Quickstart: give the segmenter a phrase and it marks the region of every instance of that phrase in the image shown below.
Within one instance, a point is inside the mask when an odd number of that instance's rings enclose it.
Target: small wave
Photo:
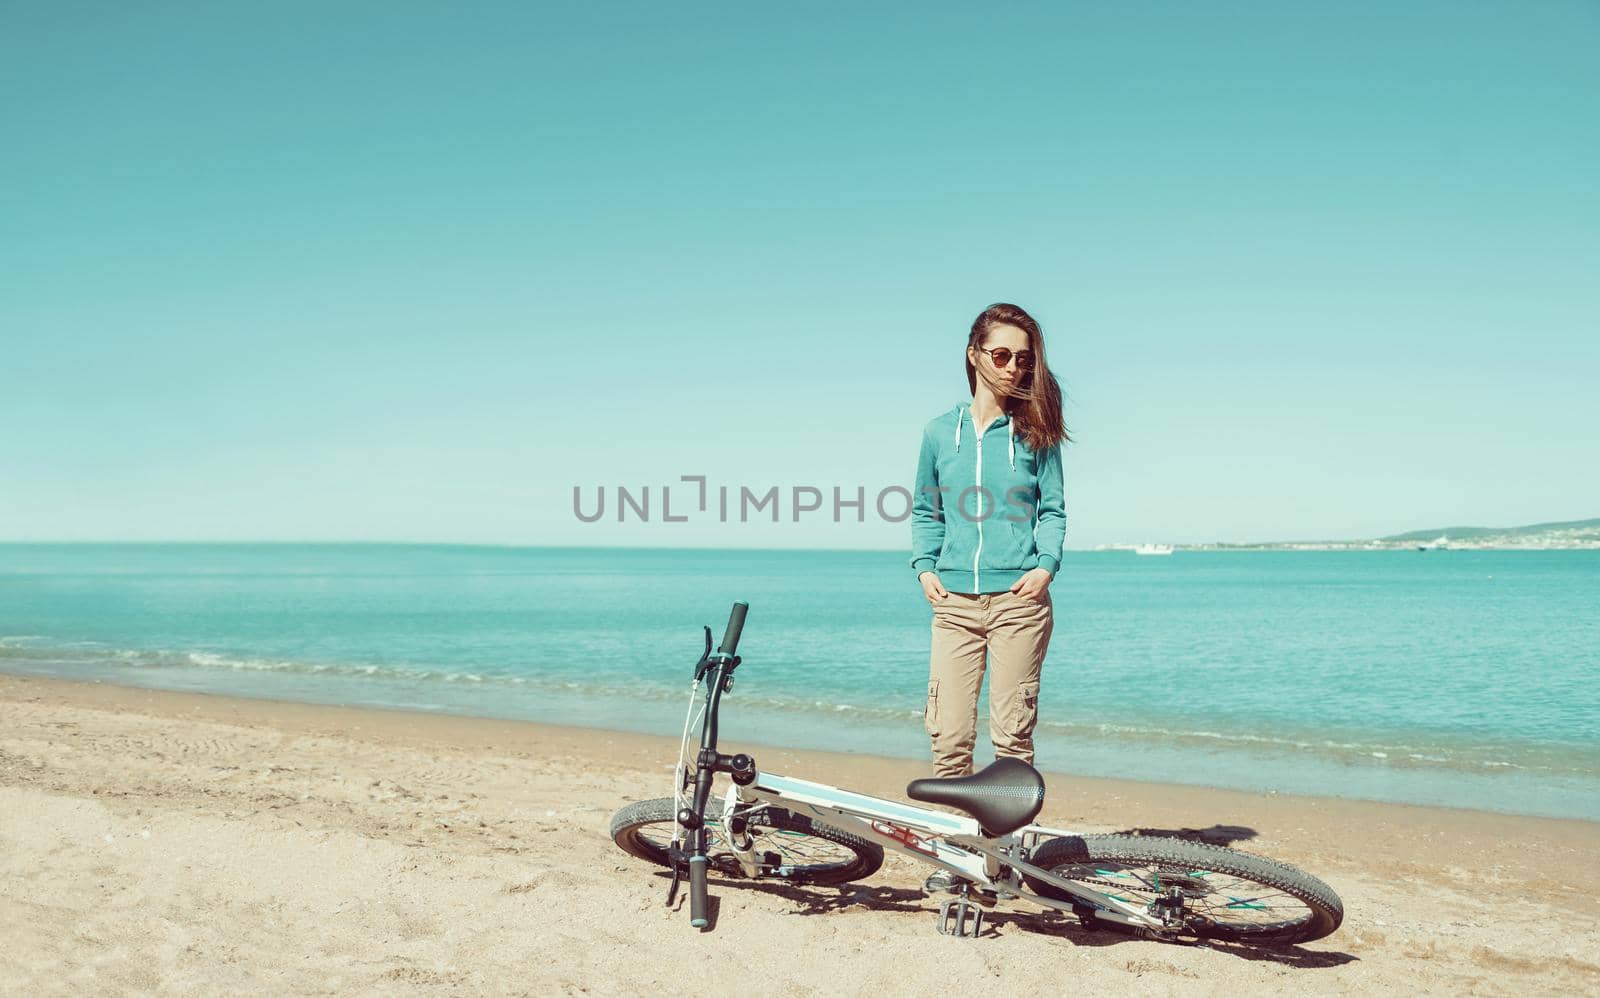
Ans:
[[[1253,747],[1296,748],[1313,752],[1320,750],[1338,755],[1365,755],[1374,758],[1389,758],[1390,753],[1399,753],[1413,760],[1434,763],[1453,763],[1459,759],[1450,755],[1430,755],[1427,745],[1398,745],[1375,742],[1341,742],[1330,739],[1308,739],[1249,733],[1245,731],[1213,731],[1203,728],[1194,729],[1166,728],[1159,726],[1100,724],[1088,725],[1074,721],[1040,721],[1040,729],[1065,736],[1082,736],[1086,734],[1101,734],[1105,736],[1125,736],[1156,741],[1221,742]]]
[[[1121,724],[1041,721],[1038,731],[1065,739],[1098,737],[1133,742],[1177,744],[1247,751],[1278,750],[1333,758],[1356,764],[1380,765],[1397,768],[1438,768],[1458,770],[1497,771],[1592,772],[1594,759],[1567,758],[1560,750],[1537,746],[1513,748],[1463,745],[1453,750],[1439,746],[1289,737],[1253,733]],[[1510,751],[1520,761],[1512,761],[1500,755]]]
[[[69,676],[93,668],[144,670],[176,669],[327,677],[331,680],[387,682],[393,684],[439,683],[476,691],[473,696],[513,695],[575,696],[587,699],[658,703],[678,712],[688,684],[623,676],[591,677],[576,681],[568,668],[544,674],[519,662],[493,668],[312,661],[231,655],[213,650],[184,650],[111,648],[99,642],[48,642],[38,635],[13,635],[0,639],[0,659],[27,663],[48,673]],[[1399,741],[1323,738],[1297,733],[1278,734],[1118,722],[1044,721],[1038,725],[1038,736],[1063,742],[1122,742],[1134,751],[1139,746],[1161,746],[1255,753],[1281,752],[1328,758],[1356,766],[1510,773],[1515,772],[1592,773],[1600,762],[1597,753],[1543,746],[1405,744]],[[727,701],[735,711],[814,716],[819,724],[837,723],[863,729],[886,725],[899,729],[921,722],[921,704],[891,706],[781,693],[762,695],[743,688]]]
[[[456,669],[392,666],[367,663],[341,663],[235,656],[209,651],[176,651],[168,649],[114,649],[97,642],[73,642],[50,646],[7,641],[0,643],[0,658],[43,663],[86,666],[105,665],[142,670],[192,669],[377,678],[398,680],[479,683],[490,681],[491,677],[482,672]],[[96,651],[85,650],[95,645]]]

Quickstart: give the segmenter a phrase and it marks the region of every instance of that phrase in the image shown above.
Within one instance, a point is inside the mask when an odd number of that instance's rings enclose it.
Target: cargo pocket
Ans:
[[[1038,709],[1039,681],[1020,683],[1015,695],[1015,715],[1013,731],[1016,737],[1024,739],[1031,738],[1037,723]]]
[[[939,733],[939,729],[937,721],[938,713],[938,703],[939,681],[930,679],[925,707],[924,721],[925,729],[930,736],[937,737]]]

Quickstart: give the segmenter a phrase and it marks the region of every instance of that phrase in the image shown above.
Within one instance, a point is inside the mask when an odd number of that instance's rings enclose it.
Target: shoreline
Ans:
[[[1122,747],[1102,733],[1061,734],[1042,725],[1037,735],[1038,769],[1058,777],[1205,791],[1412,806],[1475,813],[1600,823],[1600,812],[1569,803],[1592,800],[1578,789],[1539,788],[1546,797],[1530,800],[1526,784],[1496,784],[1518,778],[1517,767],[1494,772],[1450,768],[1433,771],[1397,760],[1397,765],[1370,768],[1365,774],[1338,759],[1294,754],[1265,755],[1269,747],[1190,740],[1183,742],[1134,742]],[[208,690],[139,683],[114,673],[78,677],[0,670],[0,680],[9,677],[92,688],[107,688],[272,704],[382,711],[425,717],[461,718],[556,727],[620,737],[664,738],[672,743],[661,751],[675,759],[677,738],[646,722],[634,703],[619,704],[589,695],[566,704],[564,711],[507,709],[461,699],[424,704],[392,699],[352,700],[353,690],[323,699],[314,692],[299,696],[270,689]],[[802,721],[796,726],[793,713],[740,703],[732,720],[724,717],[723,738],[774,751],[830,751],[844,758],[874,757],[911,765],[926,760],[926,747],[920,723],[891,731],[865,728],[815,729]],[[671,696],[672,729],[681,724],[682,702]],[[604,724],[605,710],[625,719],[617,727]],[[1150,775],[1124,775],[1117,770],[1155,769]],[[1575,778],[1592,780],[1597,774],[1575,770]],[[980,760],[988,749],[987,738],[979,737]],[[1382,785],[1362,794],[1359,784]],[[1074,770],[1061,766],[1063,759],[1078,764]],[[548,718],[563,713],[568,723]],[[1476,804],[1489,799],[1500,807]],[[1398,751],[1384,743],[1385,752]]]
[[[478,723],[500,738],[525,725],[527,738],[577,748],[590,739],[627,743],[643,754],[653,753],[668,763],[677,758],[677,737],[627,729],[558,724],[536,720],[428,710],[376,704],[353,705],[214,692],[174,690],[95,679],[79,680],[0,672],[0,703],[12,696],[11,682],[34,685],[76,705],[125,710],[135,694],[149,694],[138,705],[152,715],[227,723],[269,724],[295,731],[317,731],[335,719],[354,721],[366,717],[366,728],[397,736],[414,735],[417,729],[436,725],[451,744],[476,743],[487,749],[501,743],[478,741],[471,728]],[[1048,786],[1079,782],[1109,794],[1138,798],[1156,795],[1220,795],[1249,800],[1290,800],[1325,806],[1415,809],[1483,819],[1521,819],[1588,826],[1600,834],[1600,821],[1581,817],[1556,816],[1458,806],[1273,790],[1255,790],[1209,784],[1083,774],[1040,766]],[[908,772],[907,780],[932,775],[925,760],[909,756],[779,745],[757,739],[731,739],[724,733],[723,742],[752,750],[759,763],[762,757],[812,763],[813,772],[841,766]],[[797,772],[785,774],[828,782],[825,778]],[[698,743],[698,732],[690,732],[691,752]]]
[[[938,906],[918,889],[927,869],[896,855],[871,879],[839,889],[712,883],[721,908],[714,934],[690,931],[686,911],[665,908],[666,876],[619,851],[607,836],[610,816],[630,801],[667,794],[677,738],[418,712],[291,703],[0,674],[0,923],[18,926],[0,962],[0,990],[370,993],[452,986],[474,991],[703,993],[705,988],[757,987],[781,993],[888,993],[1001,987],[1014,994],[1057,994],[1062,973],[1126,993],[1230,994],[1279,990],[1576,993],[1598,985],[1600,824],[1409,805],[1240,792],[1052,774],[1041,822],[1091,832],[1174,834],[1269,855],[1323,878],[1344,898],[1347,922],[1333,937],[1280,951],[1166,944],[1090,931],[1016,907],[995,913],[992,932],[950,960],[952,942],[933,931]],[[762,767],[897,800],[926,764],[869,755],[759,748]],[[715,958],[735,945],[743,960]]]

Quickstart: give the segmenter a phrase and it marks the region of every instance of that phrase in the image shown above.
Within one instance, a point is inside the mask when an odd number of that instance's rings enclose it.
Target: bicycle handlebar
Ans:
[[[748,609],[748,604],[743,601],[736,601],[733,605],[727,626],[720,646],[718,650],[719,654],[730,656],[735,655]]]
[[[731,682],[732,669],[738,665],[737,650],[748,609],[746,601],[736,601],[732,607],[728,623],[716,656],[709,655],[710,629],[706,628],[708,654],[703,656],[696,672],[697,684],[709,667],[712,677],[712,686],[707,693],[707,703],[700,752],[696,759],[695,791],[687,813],[680,812],[679,822],[690,830],[688,869],[691,925],[702,930],[709,928],[707,888],[707,833],[704,816],[716,771],[725,771],[747,780],[754,775],[754,763],[744,756],[732,758],[721,756],[716,751],[718,706],[721,694]]]
[[[707,858],[701,854],[689,859],[689,888],[691,915],[691,927],[702,929],[709,928],[709,920],[707,916]]]

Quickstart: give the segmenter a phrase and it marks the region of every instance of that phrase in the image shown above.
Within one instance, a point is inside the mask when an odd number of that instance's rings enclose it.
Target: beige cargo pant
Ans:
[[[931,666],[924,725],[931,738],[935,772],[940,778],[972,774],[979,692],[987,666],[990,676],[990,733],[997,757],[1013,757],[1032,764],[1041,667],[1053,626],[1053,609],[1047,590],[1038,602],[1011,592],[976,594],[951,593],[933,606]]]

